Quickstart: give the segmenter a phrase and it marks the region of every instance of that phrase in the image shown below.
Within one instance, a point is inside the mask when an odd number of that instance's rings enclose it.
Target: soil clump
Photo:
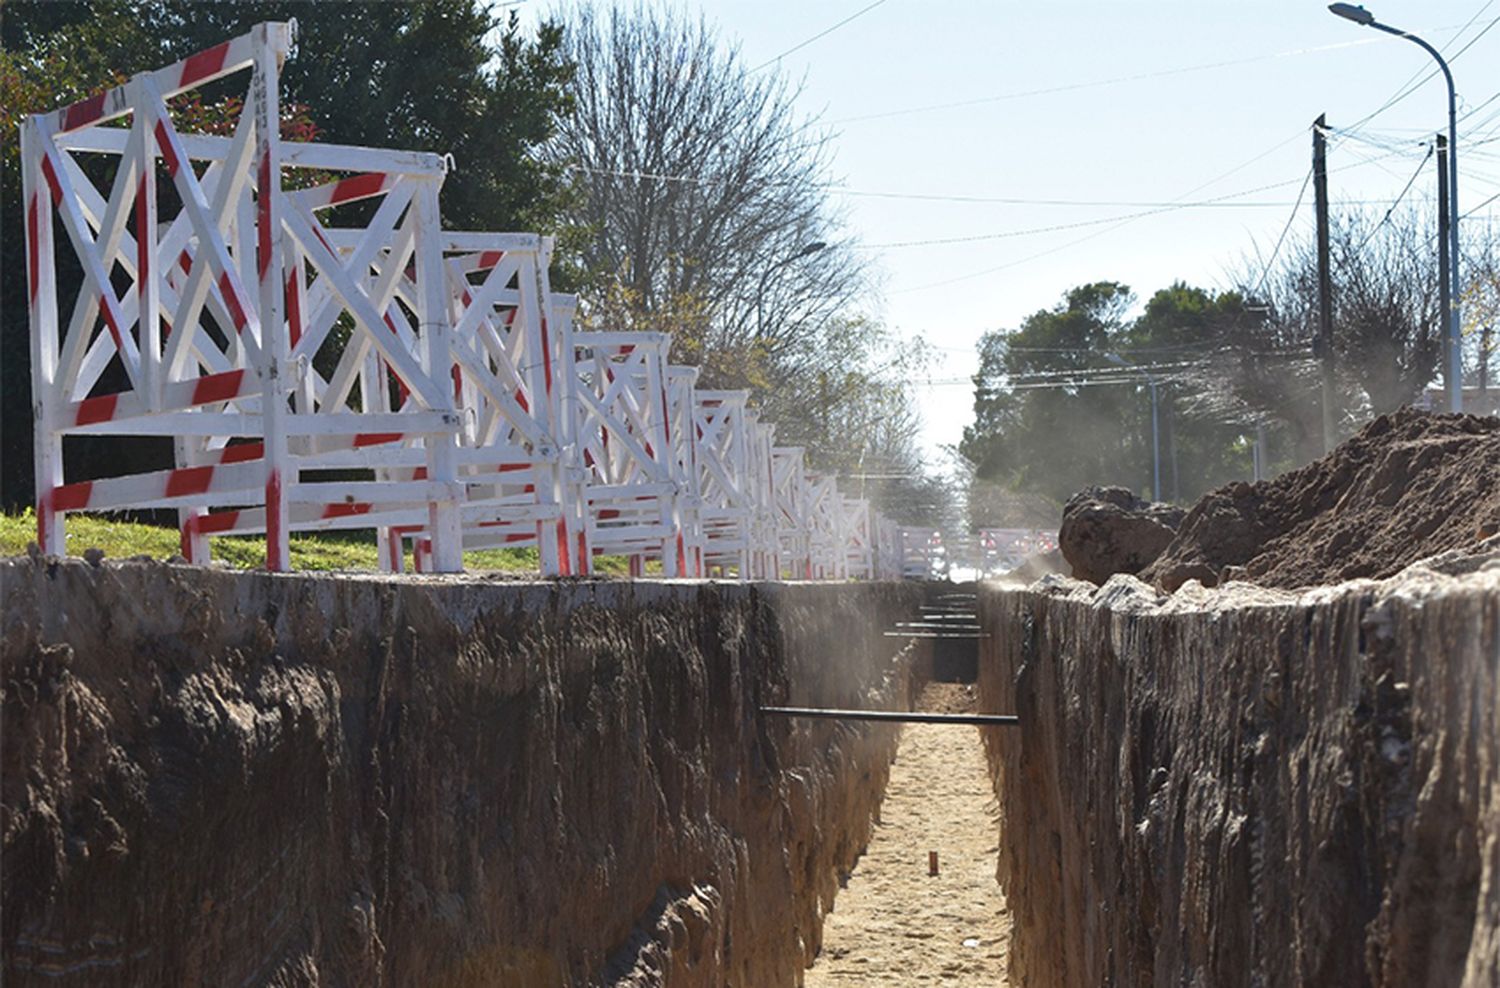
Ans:
[[[1170,505],[1144,501],[1124,487],[1092,486],[1072,496],[1064,507],[1059,537],[1059,548],[1076,578],[1102,584],[1114,573],[1137,574],[1154,561],[1171,542],[1184,516],[1183,509]]]

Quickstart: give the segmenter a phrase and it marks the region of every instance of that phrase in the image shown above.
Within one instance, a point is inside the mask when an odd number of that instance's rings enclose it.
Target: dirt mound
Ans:
[[[1375,420],[1323,458],[1268,482],[1231,484],[1205,495],[1188,513],[1170,544],[1140,576],[1170,592],[1192,578],[1210,586],[1231,578],[1286,588],[1335,583],[1354,578],[1391,576],[1414,561],[1448,550],[1471,547],[1500,529],[1500,419],[1428,413],[1407,407]]]
[[[1058,546],[1070,566],[1074,577],[1101,584],[1115,573],[1137,574],[1152,563],[1171,541],[1184,516],[1182,508],[1140,500],[1130,490],[1120,487],[1097,486],[1087,488],[1070,498],[1064,507]]]

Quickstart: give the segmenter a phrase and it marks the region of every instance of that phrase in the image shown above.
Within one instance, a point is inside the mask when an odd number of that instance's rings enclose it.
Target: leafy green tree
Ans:
[[[1149,486],[1149,432],[1142,452],[1139,403],[1128,386],[1100,387],[1087,383],[1111,367],[1105,357],[1127,341],[1127,313],[1135,299],[1127,286],[1114,282],[1098,282],[1072,289],[1059,306],[1030,315],[1017,331],[986,333],[980,344],[981,367],[975,378],[975,422],[966,429],[959,451],[974,464],[976,480],[1061,500],[1090,483],[1117,483],[1140,489]]]

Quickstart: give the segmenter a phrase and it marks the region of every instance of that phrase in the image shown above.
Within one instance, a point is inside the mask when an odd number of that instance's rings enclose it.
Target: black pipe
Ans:
[[[852,710],[768,706],[759,708],[762,714],[801,718],[912,723],[965,724],[987,726],[1019,726],[1019,717],[1012,715],[976,714],[950,714],[919,712]]]

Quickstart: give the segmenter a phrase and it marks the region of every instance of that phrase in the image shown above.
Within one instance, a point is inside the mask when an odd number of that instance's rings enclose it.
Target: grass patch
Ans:
[[[67,555],[80,557],[86,549],[98,547],[109,558],[117,559],[143,555],[162,560],[180,553],[179,532],[174,528],[152,525],[100,515],[75,514],[68,517],[66,525]],[[295,571],[373,571],[379,568],[374,534],[367,532],[292,534],[289,539],[291,568]],[[478,572],[538,573],[539,565],[536,548],[504,548],[465,552],[465,569]],[[221,536],[210,540],[212,559],[234,568],[251,569],[264,566],[265,542],[261,536]],[[28,544],[36,540],[36,520],[32,508],[15,514],[0,514],[0,556],[24,555]],[[626,558],[617,556],[596,556],[595,569],[599,575],[623,575],[629,570]]]

